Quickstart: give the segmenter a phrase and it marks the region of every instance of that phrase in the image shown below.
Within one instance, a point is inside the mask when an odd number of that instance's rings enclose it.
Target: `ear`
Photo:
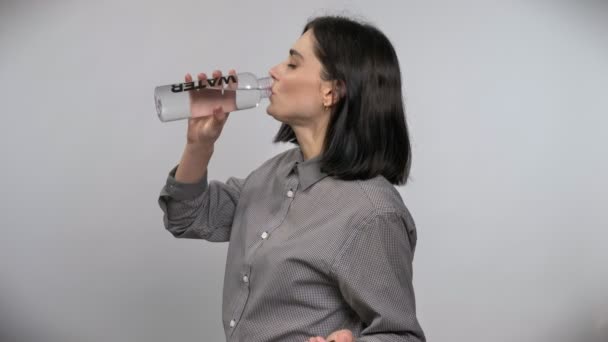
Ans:
[[[332,106],[338,102],[346,93],[345,83],[340,80],[333,80],[331,81],[324,81],[322,88],[322,101],[324,106],[328,107]]]

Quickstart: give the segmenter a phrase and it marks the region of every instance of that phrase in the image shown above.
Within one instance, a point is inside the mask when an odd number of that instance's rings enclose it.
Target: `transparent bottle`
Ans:
[[[263,98],[270,98],[272,81],[271,77],[258,78],[254,74],[246,72],[233,75],[225,75],[220,77],[203,80],[159,86],[155,88],[154,96],[158,116],[161,121],[165,122],[213,114],[213,109],[218,106],[222,106],[224,111],[228,112],[257,107]]]

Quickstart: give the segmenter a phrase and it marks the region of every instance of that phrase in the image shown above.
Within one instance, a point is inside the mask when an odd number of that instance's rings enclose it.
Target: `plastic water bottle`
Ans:
[[[159,86],[155,88],[154,96],[158,116],[161,121],[165,122],[213,114],[213,108],[222,105],[224,112],[228,112],[257,107],[262,99],[270,97],[272,81],[271,77],[258,78],[254,74],[245,72],[234,75],[229,75],[203,80]],[[196,114],[192,114],[191,107]]]

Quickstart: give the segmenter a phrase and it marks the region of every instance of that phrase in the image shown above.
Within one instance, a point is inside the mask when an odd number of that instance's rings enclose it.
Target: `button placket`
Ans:
[[[238,319],[242,313],[243,312],[245,303],[248,297],[248,289],[242,289],[238,291],[237,297],[234,303],[233,302],[232,314],[231,316],[232,318],[229,323],[230,328],[234,328],[236,325]]]
[[[271,232],[272,231],[278,228],[287,215],[290,207],[293,202],[291,201],[287,201],[283,203],[281,216],[281,220],[279,224],[273,226],[268,230],[261,232],[260,236],[262,240],[267,240]],[[286,193],[285,193],[288,198],[293,198],[295,195],[295,191],[299,185],[298,180],[293,178],[289,180],[284,189],[287,189]],[[261,240],[258,246],[259,248],[261,245]],[[295,177],[294,175],[290,177]]]

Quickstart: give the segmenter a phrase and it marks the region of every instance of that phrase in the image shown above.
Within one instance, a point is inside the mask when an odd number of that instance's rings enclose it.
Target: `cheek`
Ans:
[[[319,85],[314,80],[300,79],[293,79],[289,80],[285,80],[278,91],[279,91],[283,100],[290,105],[306,111],[316,108],[320,103]]]

